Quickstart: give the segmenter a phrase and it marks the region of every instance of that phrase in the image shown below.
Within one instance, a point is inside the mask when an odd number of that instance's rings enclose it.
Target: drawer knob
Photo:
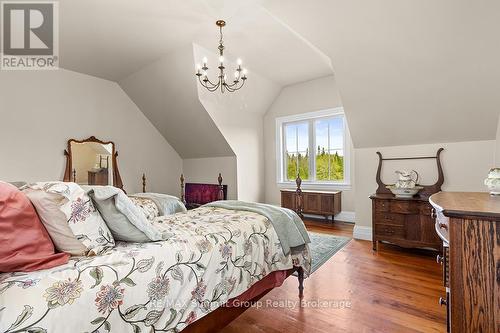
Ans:
[[[448,229],[448,225],[446,223],[440,222],[439,225],[440,228],[443,229],[447,230]]]
[[[432,219],[435,219],[436,217],[436,212],[434,208],[431,208],[431,212],[430,214]]]
[[[439,264],[443,264],[444,257],[443,256],[438,254],[436,257],[436,262]]]
[[[439,300],[439,305],[444,306],[442,305],[447,305],[447,301],[446,298],[440,297]]]

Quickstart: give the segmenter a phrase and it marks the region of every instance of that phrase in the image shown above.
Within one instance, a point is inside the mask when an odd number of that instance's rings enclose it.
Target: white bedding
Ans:
[[[310,268],[310,258],[307,246],[300,253],[284,256],[276,233],[266,217],[251,212],[233,211],[218,208],[203,207],[184,213],[156,218],[154,224],[169,236],[167,240],[153,243],[118,243],[116,247],[104,255],[91,258],[72,258],[68,264],[52,269],[29,273],[12,273],[0,274],[0,333],[28,332],[91,332],[95,330],[117,332],[148,332],[181,330],[189,324],[214,310],[226,301],[241,294],[270,272],[289,269],[294,265],[304,267],[307,273]]]

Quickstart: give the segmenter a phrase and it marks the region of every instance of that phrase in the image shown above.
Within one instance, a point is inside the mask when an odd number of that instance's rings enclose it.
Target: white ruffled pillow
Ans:
[[[63,182],[40,182],[29,184],[24,191],[35,207],[42,222],[46,228],[54,243],[58,250],[69,253],[73,255],[86,255],[90,256],[100,254],[115,246],[115,242],[109,230],[101,216],[95,208],[91,199],[79,185],[75,183]]]

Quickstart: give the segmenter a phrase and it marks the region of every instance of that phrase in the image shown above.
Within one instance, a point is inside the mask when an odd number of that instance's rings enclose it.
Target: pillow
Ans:
[[[88,193],[101,213],[113,235],[116,239],[131,242],[144,242],[164,240],[166,236],[149,222],[143,212],[137,208],[126,194],[122,190],[112,186],[83,186]]]
[[[23,189],[21,188],[28,184],[26,183],[28,182],[23,181],[18,181],[14,182],[10,182],[8,183],[14,186],[19,189]]]
[[[95,209],[91,199],[80,186],[75,183],[61,182],[48,182],[44,183],[36,183],[28,185],[24,191],[35,207],[39,215],[42,222],[45,226],[55,245],[59,250],[70,253],[73,255],[86,255],[90,256],[102,253],[111,248],[115,245],[114,239],[99,212]]]
[[[68,262],[69,254],[63,253],[55,253],[54,246],[46,230],[40,221],[33,206],[25,194],[18,190],[15,186],[0,181],[0,272],[32,271],[51,268],[57,266],[62,265]]]
[[[159,216],[171,215],[180,212],[186,212],[187,210],[183,202],[177,197],[169,195],[157,193],[137,193],[130,196],[133,197],[137,197],[151,199],[155,203],[159,210]]]
[[[143,198],[139,197],[129,196],[130,199],[135,206],[144,214],[147,219],[151,221],[153,220],[160,215],[158,207],[153,200],[147,198]]]

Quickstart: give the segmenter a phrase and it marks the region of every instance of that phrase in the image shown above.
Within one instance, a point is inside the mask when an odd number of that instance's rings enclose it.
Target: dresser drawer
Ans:
[[[392,238],[397,238],[404,239],[405,235],[405,230],[403,226],[384,224],[375,224],[375,234],[378,236],[382,236]]]
[[[420,208],[420,214],[423,215],[428,216],[432,216],[432,206],[428,203],[422,203],[419,208]]]
[[[390,206],[390,212],[394,213],[411,214],[419,214],[419,207],[412,202],[408,201],[391,201]]]
[[[389,201],[375,200],[374,199],[374,203],[375,211],[378,212],[388,212],[389,210]]]
[[[387,224],[392,225],[405,226],[405,216],[401,214],[397,214],[388,212],[376,212],[375,217],[375,223],[378,224]]]

